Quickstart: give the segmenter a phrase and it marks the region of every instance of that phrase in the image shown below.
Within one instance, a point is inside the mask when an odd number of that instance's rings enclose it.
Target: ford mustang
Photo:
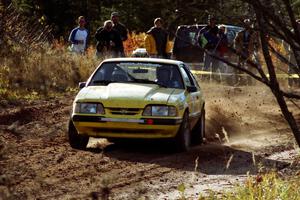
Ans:
[[[205,103],[203,95],[198,83],[186,64],[180,61],[164,59],[146,58],[115,58],[105,60],[100,64],[87,81],[79,83],[80,90],[73,103],[73,108],[68,130],[68,137],[71,147],[79,149],[84,149],[88,142],[89,137],[96,137],[112,139],[118,138],[161,139],[163,138],[171,140],[174,147],[177,151],[187,151],[192,144],[201,144],[205,135]]]

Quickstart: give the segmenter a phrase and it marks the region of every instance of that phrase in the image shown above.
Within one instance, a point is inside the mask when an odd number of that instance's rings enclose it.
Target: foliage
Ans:
[[[87,80],[92,71],[95,69],[102,59],[95,56],[95,48],[90,46],[85,55],[74,54],[68,51],[68,46],[62,38],[59,40],[55,40],[50,44],[38,45],[38,48],[33,48],[29,52],[24,44],[20,44],[15,42],[11,42],[11,50],[5,52],[4,59],[0,61],[0,99],[13,102],[22,97],[23,99],[25,94],[29,93],[28,97],[31,98],[34,96],[44,95],[48,95],[53,92],[57,92],[59,93],[67,91],[71,88],[77,87],[78,82]],[[131,33],[124,45],[126,53],[129,56],[135,48],[142,47],[145,35],[142,33]]]
[[[101,1],[93,0],[86,1],[74,0],[59,1],[59,0],[38,1],[30,0],[15,0],[11,1],[7,0],[6,6],[13,1],[13,6],[17,9],[19,13],[24,14],[32,21],[40,21],[53,27],[54,34],[55,38],[63,37],[67,38],[71,29],[76,25],[76,20],[80,15],[84,15],[88,21],[87,25],[92,37],[99,26],[102,26],[104,21],[110,18],[111,11],[118,11],[121,15],[121,22],[125,24],[130,31],[141,32],[146,32],[153,24],[153,20],[157,17],[162,17],[165,22],[165,27],[173,33],[178,25],[187,24],[206,23],[208,14],[212,13],[218,17],[220,23],[229,24],[236,24],[240,22],[240,15],[248,15],[248,10],[243,2],[235,0],[220,1],[216,0],[193,0],[189,1],[179,0],[174,1],[170,0],[150,1],[138,0],[134,1],[128,0],[105,0]]]
[[[300,190],[299,186],[300,182],[300,178],[299,175],[284,178],[275,172],[270,172],[265,174],[259,174],[254,177],[248,177],[244,184],[236,185],[233,189],[228,192],[223,193],[211,191],[208,192],[208,196],[204,195],[200,195],[199,200],[215,200],[219,199],[226,200],[273,200],[277,199],[284,200],[300,200]],[[180,195],[179,200],[190,199],[185,196],[185,188],[184,184],[179,184],[178,189]]]
[[[180,193],[181,195],[180,200],[185,200],[185,192],[186,188],[184,184],[183,183],[179,185],[177,189]]]
[[[298,176],[292,177],[285,179],[279,176],[277,173],[273,172],[273,173],[262,175],[258,175],[255,177],[250,178],[246,181],[245,185],[239,186],[236,188],[234,192],[230,192],[224,195],[221,199],[230,200],[272,200],[276,199],[287,200],[296,200],[300,199],[300,188],[299,190],[300,179]],[[207,199],[215,199],[211,197]]]
[[[144,43],[145,33],[137,33],[133,32],[131,33],[130,33],[128,38],[124,43],[124,47],[126,55],[130,56],[133,50],[135,50],[137,48],[142,48],[144,47]]]
[[[83,81],[87,79],[92,70],[96,67],[99,61],[92,55],[75,55],[71,53],[66,49],[60,50],[45,47],[37,51],[31,51],[29,54],[25,53],[21,50],[19,52],[7,55],[5,61],[1,63],[3,67],[0,68],[0,84],[5,88],[12,91],[16,91],[25,89],[28,91],[36,91],[46,95],[51,90],[60,91],[62,92],[69,88],[77,85],[79,81]]]

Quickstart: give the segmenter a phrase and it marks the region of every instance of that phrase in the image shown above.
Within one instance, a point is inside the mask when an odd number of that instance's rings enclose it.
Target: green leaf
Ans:
[[[184,193],[185,189],[186,189],[184,184],[183,183],[179,185],[177,189],[179,190],[177,191],[181,191],[179,192]]]

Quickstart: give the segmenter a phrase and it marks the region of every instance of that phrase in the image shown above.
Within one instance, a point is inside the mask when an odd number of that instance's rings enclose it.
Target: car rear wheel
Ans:
[[[68,135],[69,143],[72,148],[77,149],[84,150],[86,147],[88,143],[89,139],[89,137],[84,135],[79,135],[71,119],[69,122],[68,131]]]
[[[179,130],[175,138],[175,147],[176,151],[180,152],[187,151],[189,150],[191,143],[191,134],[190,130],[189,117],[187,112],[186,112],[183,117],[183,120]]]
[[[203,139],[205,136],[205,109],[203,108],[201,112],[201,115],[192,131],[192,139],[191,141],[193,145],[198,145],[203,143]]]

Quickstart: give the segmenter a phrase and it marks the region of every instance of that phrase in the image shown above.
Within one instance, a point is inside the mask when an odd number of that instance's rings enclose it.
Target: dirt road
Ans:
[[[26,102],[16,105],[10,105],[5,102],[0,102],[0,198],[13,197],[13,199],[136,199],[142,197],[146,199],[178,199],[181,194],[177,189],[180,184],[184,184],[186,198],[195,199],[201,195],[207,194],[209,190],[219,191],[232,188],[236,183],[243,183],[248,174],[255,174],[262,170],[272,169],[285,170],[291,165],[292,159],[295,155],[294,142],[291,132],[281,116],[279,109],[268,89],[260,85],[256,86],[235,88],[227,86],[204,84],[202,86],[206,98],[207,128],[207,143],[197,147],[186,153],[174,154],[167,150],[164,142],[148,141],[134,141],[115,144],[109,144],[104,140],[90,140],[89,146],[98,146],[99,148],[86,151],[73,150],[69,145],[66,139],[66,127],[74,94],[68,94],[64,96],[45,100]]]

